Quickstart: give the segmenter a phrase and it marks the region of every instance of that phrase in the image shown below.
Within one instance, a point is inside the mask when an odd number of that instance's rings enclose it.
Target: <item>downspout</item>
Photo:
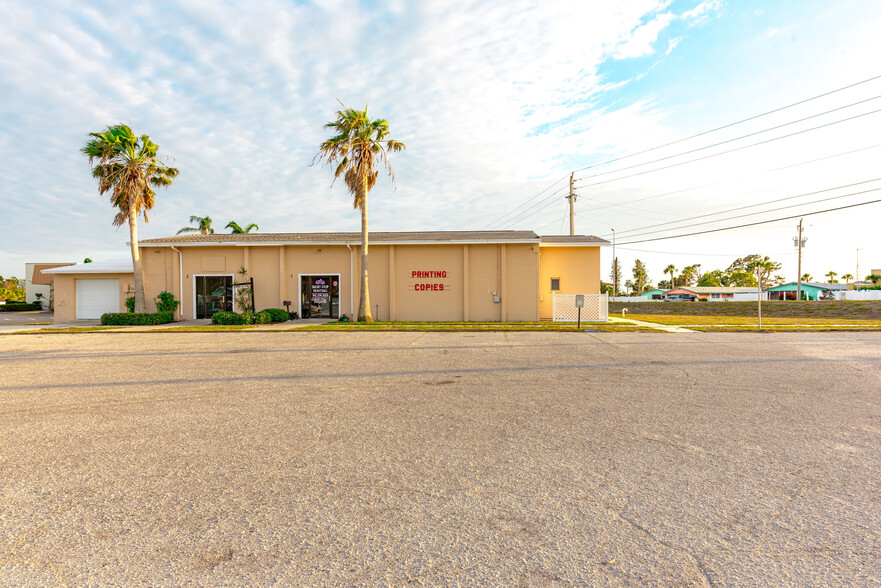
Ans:
[[[179,318],[183,321],[183,289],[182,256],[182,252],[172,245],[171,249],[175,251],[179,254],[179,294],[180,298],[179,313]]]
[[[351,247],[349,243],[345,243],[350,252],[350,315],[354,321],[354,256],[354,252]]]

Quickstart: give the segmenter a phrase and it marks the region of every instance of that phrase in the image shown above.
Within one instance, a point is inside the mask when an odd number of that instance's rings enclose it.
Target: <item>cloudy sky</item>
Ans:
[[[339,101],[389,120],[393,135],[409,148],[393,157],[397,188],[383,178],[370,195],[371,230],[531,229],[541,234],[567,233],[568,174],[576,170],[576,232],[610,238],[613,228],[625,274],[640,257],[656,282],[667,264],[725,268],[736,257],[758,252],[783,262],[786,278],[795,279],[794,219],[693,236],[684,235],[881,199],[881,78],[880,3],[869,0],[814,1],[687,0],[450,2],[446,0],[372,2],[248,0],[137,3],[0,0],[0,161],[1,275],[23,275],[24,263],[124,257],[127,229],[113,229],[111,205],[98,195],[85,158],[77,152],[89,133],[121,121],[156,141],[182,171],[174,187],[160,193],[141,238],[173,235],[191,215],[210,216],[219,232],[229,220],[258,223],[262,232],[356,231],[360,223],[342,183],[331,188],[331,169],[310,165]],[[854,274],[858,247],[861,275],[881,266],[880,203],[806,217],[805,271],[817,278],[829,270]],[[612,252],[604,251],[604,279]]]

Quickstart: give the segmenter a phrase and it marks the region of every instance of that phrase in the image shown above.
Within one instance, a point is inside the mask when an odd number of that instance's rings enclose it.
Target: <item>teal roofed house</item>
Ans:
[[[660,289],[655,289],[638,294],[639,296],[649,300],[663,300],[664,297],[667,291]]]
[[[813,283],[803,282],[801,285],[802,299],[813,300],[819,300],[821,293],[825,290],[847,290],[846,284],[832,283]],[[796,300],[798,285],[797,281],[788,283],[765,289],[769,294],[769,300]]]

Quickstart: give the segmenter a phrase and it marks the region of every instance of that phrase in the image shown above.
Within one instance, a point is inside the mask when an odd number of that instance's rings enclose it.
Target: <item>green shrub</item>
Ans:
[[[0,312],[17,312],[41,310],[43,306],[39,303],[27,303],[19,301],[7,301],[6,305],[0,305]]]
[[[134,313],[135,301],[135,296],[131,296],[125,299],[125,305],[129,313]]]
[[[251,315],[251,322],[255,324],[267,324],[273,322],[272,315],[265,310]]]
[[[181,302],[175,300],[173,294],[166,291],[161,291],[158,296],[153,299],[159,312],[170,312],[174,313]]]
[[[217,325],[241,325],[250,324],[250,315],[244,314],[239,314],[232,312],[217,312],[212,315],[211,319],[211,323]]]
[[[125,326],[134,325],[152,325],[169,323],[174,322],[174,314],[171,312],[159,312],[155,313],[106,313],[101,316],[101,325]]]
[[[291,318],[289,313],[285,309],[277,308],[268,308],[260,312],[264,313],[268,313],[271,318],[271,322],[286,322]]]

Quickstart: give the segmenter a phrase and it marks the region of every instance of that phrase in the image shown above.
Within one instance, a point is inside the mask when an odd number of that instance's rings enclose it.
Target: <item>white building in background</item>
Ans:
[[[43,270],[74,265],[71,261],[66,263],[26,263],[25,280],[25,301],[31,303],[38,301],[37,293],[41,294],[42,303],[44,308],[48,308],[49,304],[51,290],[54,277],[50,274],[42,274]]]

